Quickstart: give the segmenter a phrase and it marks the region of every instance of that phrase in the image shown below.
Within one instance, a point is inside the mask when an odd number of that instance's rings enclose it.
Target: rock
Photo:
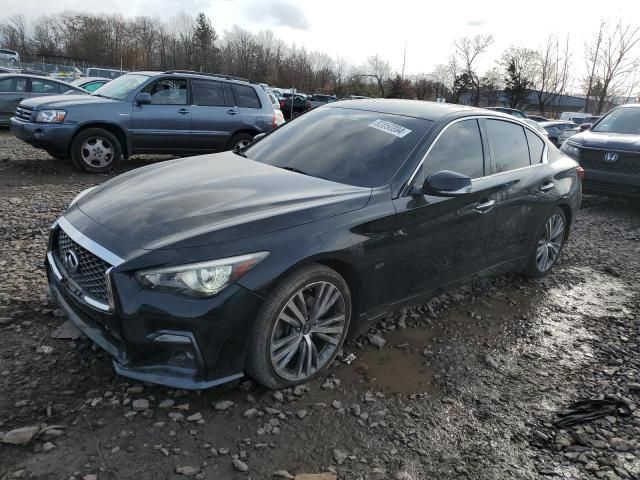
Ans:
[[[254,408],[250,408],[250,409],[244,411],[243,416],[246,418],[250,418],[254,416],[258,413],[258,410]]]
[[[379,467],[376,467],[372,468],[368,476],[367,475],[367,480],[385,480],[387,477],[386,470],[383,468]]]
[[[324,473],[317,473],[313,474],[305,473],[299,474],[294,477],[294,480],[337,480],[337,476],[335,473],[328,472]]]
[[[172,421],[176,422],[180,422],[184,420],[184,416],[182,413],[178,412],[170,412],[169,411],[168,416]]]
[[[137,399],[132,402],[132,407],[133,411],[144,411],[148,409],[149,407],[149,401],[146,399]]]
[[[84,476],[83,475],[82,480],[98,480],[98,476],[95,474],[88,474]]]
[[[303,409],[296,412],[296,416],[301,419],[305,418],[307,415],[307,410],[306,410]]]
[[[292,480],[295,477],[287,471],[285,470],[280,470],[275,472],[271,475],[275,478],[280,479]]]
[[[629,391],[640,392],[640,383],[630,382],[632,383],[628,383],[628,387]]]
[[[283,403],[284,401],[284,397],[281,391],[274,391],[272,395],[274,399],[275,400],[280,403]]]
[[[43,452],[47,453],[55,449],[57,447],[51,442],[45,442],[42,446],[42,448]]]
[[[386,340],[382,337],[376,334],[370,334],[372,335],[368,335],[369,342],[375,347],[381,349],[385,346],[386,342]]]
[[[75,326],[71,321],[68,320],[65,322],[51,333],[51,339],[70,340],[78,340],[81,336],[81,332]]]
[[[249,469],[248,465],[241,460],[239,459],[234,459],[233,461],[233,465],[235,469],[241,472],[247,472]]]
[[[335,448],[332,450],[332,454],[335,461],[338,465],[342,465],[346,460],[348,456],[348,453],[342,450]]]
[[[635,449],[634,445],[628,440],[617,437],[610,439],[610,445],[614,450],[622,452],[630,451]]]
[[[214,404],[214,409],[218,411],[224,411],[230,408],[234,405],[234,401],[224,400],[223,401],[219,401]]]
[[[201,413],[199,412],[197,412],[187,417],[186,420],[190,422],[195,422],[201,420],[202,420],[203,417]]]
[[[355,416],[360,416],[362,412],[361,409],[361,407],[357,404],[353,404],[350,408],[351,413]]]
[[[28,443],[36,436],[39,431],[39,427],[33,426],[28,426],[12,430],[6,433],[5,434],[2,439],[2,443],[18,445],[23,445]]]
[[[169,409],[173,407],[175,403],[176,402],[172,399],[165,399],[159,403],[158,407],[162,409]]]
[[[176,467],[175,471],[177,474],[189,477],[192,477],[196,475],[201,471],[200,467],[196,466],[184,466],[180,467]]]
[[[499,369],[500,368],[498,363],[491,354],[487,353],[484,358],[486,363],[491,367],[495,369]]]
[[[342,407],[342,405],[340,401],[336,400],[335,399],[332,403],[332,407],[337,410],[341,409]]]

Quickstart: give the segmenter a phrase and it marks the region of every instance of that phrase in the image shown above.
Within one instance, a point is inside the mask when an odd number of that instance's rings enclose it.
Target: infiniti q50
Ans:
[[[269,388],[278,388],[307,381],[331,363],[348,335],[355,335],[394,310],[481,275],[513,270],[535,278],[547,275],[558,260],[581,201],[581,169],[527,124],[501,113],[453,105],[403,100],[354,100],[324,105],[273,131],[240,150],[176,160],[137,169],[80,194],[52,227],[46,261],[50,290],[72,321],[89,337],[113,356],[116,372],[132,378],[183,388],[206,388],[247,374]]]

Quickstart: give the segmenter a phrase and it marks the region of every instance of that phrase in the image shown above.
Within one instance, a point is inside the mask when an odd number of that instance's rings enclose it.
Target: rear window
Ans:
[[[248,86],[244,85],[235,85],[234,83],[233,88],[238,103],[238,107],[250,108],[254,108],[258,109],[262,107],[259,99],[253,87]]]
[[[525,167],[530,165],[529,151],[527,141],[525,136],[524,127],[511,122],[499,120],[488,119],[486,122],[486,130],[492,154],[494,161],[495,173],[505,172]]]
[[[338,108],[323,108],[313,110],[284,125],[250,147],[245,152],[248,158],[277,167],[295,169],[313,176],[347,184],[365,187],[383,186],[407,159],[420,140],[432,125],[431,121],[409,117],[358,110]]]
[[[544,148],[544,144],[543,140],[529,130],[525,130],[528,144],[531,161],[531,165],[542,163],[543,157]]]

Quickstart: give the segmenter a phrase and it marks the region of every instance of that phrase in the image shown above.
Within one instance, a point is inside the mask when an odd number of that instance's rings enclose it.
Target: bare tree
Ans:
[[[456,40],[455,45],[456,54],[462,66],[463,71],[467,76],[472,85],[475,92],[473,104],[478,107],[479,102],[481,81],[476,71],[476,61],[481,54],[485,53],[494,41],[493,35],[487,34],[484,35],[477,35],[473,38],[469,37],[464,37]]]
[[[376,55],[368,57],[367,62],[367,75],[374,78],[378,86],[381,98],[385,96],[385,85],[391,74],[391,68],[389,63],[376,54]]]
[[[533,76],[533,85],[535,94],[537,98],[538,108],[542,116],[552,106],[557,110],[560,98],[566,93],[570,78],[570,74],[571,56],[569,46],[569,36],[567,36],[563,47],[561,45],[559,39],[552,35],[547,40],[545,44],[538,53],[536,60]]]
[[[596,69],[598,65],[605,26],[605,22],[602,20],[599,26],[598,33],[591,43],[585,43],[585,54],[586,66],[589,73],[587,90],[586,91],[585,105],[584,109],[585,113],[590,112],[592,108],[590,102],[593,87],[596,80]]]

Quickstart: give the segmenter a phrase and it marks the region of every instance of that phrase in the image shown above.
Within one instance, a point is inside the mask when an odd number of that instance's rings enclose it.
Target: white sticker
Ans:
[[[368,126],[376,129],[393,135],[397,137],[402,138],[413,131],[406,128],[388,121],[378,119],[373,122],[368,125]]]

